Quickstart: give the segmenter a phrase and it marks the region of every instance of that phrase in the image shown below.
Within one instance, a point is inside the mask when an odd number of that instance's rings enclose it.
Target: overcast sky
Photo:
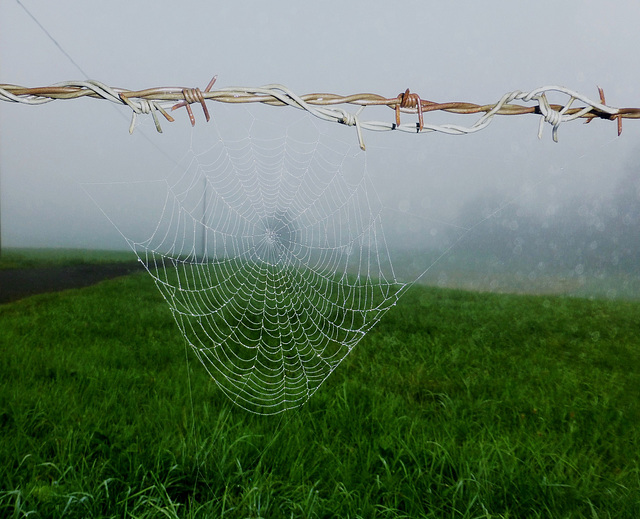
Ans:
[[[640,42],[640,34],[630,20],[640,19],[640,3],[633,0],[605,3],[597,0],[517,2],[509,1],[302,2],[134,1],[114,0],[106,4],[95,2],[20,0],[90,78],[130,90],[160,86],[203,86],[217,73],[219,86],[281,83],[300,94],[319,91],[346,94],[368,91],[392,97],[408,88],[433,101],[495,102],[506,92],[554,84],[563,85],[597,99],[597,85],[603,87],[611,106],[640,107],[639,72],[634,65]],[[390,214],[404,214],[408,226],[412,218],[455,225],[457,211],[468,200],[497,192],[503,201],[515,200],[544,210],[577,196],[605,195],[640,157],[640,123],[628,120],[619,139],[613,122],[570,123],[559,128],[559,144],[553,143],[549,126],[540,142],[537,138],[537,116],[499,117],[488,129],[470,136],[366,134],[368,167]],[[129,110],[94,100],[72,100],[34,106],[0,103],[0,186],[3,246],[114,247],[120,238],[80,187],[83,183],[166,177],[186,150],[191,130],[184,110],[158,136],[148,120],[131,137],[128,133]],[[0,83],[40,86],[84,77],[15,0],[0,1]],[[197,130],[206,123],[196,107]],[[374,113],[392,120],[393,111]],[[472,125],[474,118],[454,122]],[[346,128],[335,129],[343,137]]]

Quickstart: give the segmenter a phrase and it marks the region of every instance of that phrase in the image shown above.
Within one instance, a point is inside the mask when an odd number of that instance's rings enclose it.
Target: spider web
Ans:
[[[162,195],[164,201],[147,237],[140,239],[116,225],[156,283],[187,343],[222,391],[239,406],[254,413],[273,414],[303,405],[390,307],[394,306],[405,285],[396,280],[380,217],[382,206],[368,176],[364,152],[321,133],[308,115],[287,124],[268,124],[244,111],[245,120],[224,128],[219,122],[213,133],[195,129],[189,151],[167,179],[155,184],[155,190],[142,189],[143,194]],[[139,214],[144,212],[142,198],[135,195]]]

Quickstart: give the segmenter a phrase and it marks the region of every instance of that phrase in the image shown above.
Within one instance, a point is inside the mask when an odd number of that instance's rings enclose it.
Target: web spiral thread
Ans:
[[[380,217],[382,207],[369,180],[362,152],[321,138],[301,140],[294,126],[279,137],[267,140],[249,136],[236,140],[220,139],[202,153],[193,150],[166,183],[165,201],[154,229],[146,240],[126,239],[154,279],[187,342],[221,390],[236,404],[258,414],[276,414],[304,404],[394,303],[406,285],[396,281]]]

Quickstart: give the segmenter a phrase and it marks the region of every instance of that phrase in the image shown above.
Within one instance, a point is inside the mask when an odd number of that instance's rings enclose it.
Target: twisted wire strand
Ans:
[[[157,131],[162,132],[157,112],[163,115],[167,121],[174,122],[167,110],[186,106],[192,125],[196,123],[189,104],[201,104],[208,122],[209,118],[206,101],[229,103],[260,103],[275,106],[288,106],[304,110],[321,119],[356,127],[360,148],[365,149],[362,130],[381,131],[395,130],[413,133],[439,132],[454,135],[474,133],[487,127],[496,115],[516,115],[535,114],[540,116],[539,139],[545,123],[552,125],[552,139],[557,142],[559,125],[580,118],[589,122],[594,118],[617,120],[620,135],[622,119],[640,119],[640,108],[617,108],[606,105],[603,91],[599,87],[600,101],[595,101],[585,95],[561,86],[545,86],[527,92],[515,91],[504,94],[497,103],[481,105],[467,102],[454,102],[438,103],[426,100],[408,90],[391,99],[377,94],[363,93],[344,96],[330,93],[313,93],[299,96],[283,85],[271,84],[258,87],[229,87],[212,90],[216,76],[202,92],[199,88],[161,87],[134,91],[110,86],[95,80],[61,82],[49,86],[32,88],[9,84],[0,84],[0,101],[37,105],[61,99],[94,98],[128,106],[133,112],[129,131],[133,132],[138,114],[152,114]],[[482,114],[471,126],[452,124],[432,124],[424,121],[424,116],[433,110],[457,114]],[[360,116],[366,106],[387,106],[396,112],[395,121],[363,121]],[[552,92],[569,96],[565,105],[550,104],[546,95]],[[418,114],[418,123],[401,123],[400,112]],[[355,114],[338,105],[354,105],[359,107]],[[584,103],[582,107],[571,107],[576,102]],[[530,106],[513,102],[535,103]]]

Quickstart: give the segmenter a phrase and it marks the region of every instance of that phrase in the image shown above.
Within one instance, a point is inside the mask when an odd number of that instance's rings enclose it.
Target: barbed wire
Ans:
[[[561,86],[545,86],[527,92],[515,91],[504,94],[497,103],[481,105],[467,102],[452,102],[438,103],[424,99],[409,90],[391,98],[369,93],[342,95],[326,93],[296,94],[281,84],[271,84],[259,87],[229,87],[211,90],[217,78],[214,76],[205,89],[176,87],[162,87],[134,90],[112,87],[98,81],[66,81],[48,86],[32,88],[9,84],[0,84],[0,100],[25,104],[38,105],[61,99],[94,98],[128,106],[133,112],[129,132],[133,132],[137,116],[141,114],[151,114],[158,132],[162,132],[158,112],[169,122],[175,121],[168,112],[185,106],[193,126],[196,120],[190,105],[197,102],[201,105],[208,122],[210,117],[206,102],[211,101],[226,103],[260,103],[275,106],[288,106],[304,110],[321,119],[356,127],[360,148],[365,149],[362,130],[385,131],[395,130],[414,133],[438,132],[456,135],[474,133],[488,126],[496,115],[515,115],[536,114],[541,117],[538,133],[540,139],[545,122],[551,125],[553,140],[557,142],[559,125],[580,118],[589,122],[595,118],[617,120],[618,136],[622,131],[622,119],[640,119],[640,108],[617,108],[606,105],[603,89],[598,87],[600,101],[595,101],[584,95]],[[439,111],[457,114],[482,114],[471,126],[452,124],[432,124],[424,121],[425,113]],[[395,121],[362,121],[360,115],[366,106],[387,106],[395,111]],[[552,92],[563,94],[569,98],[564,105],[550,104],[547,95]],[[401,123],[401,113],[418,114],[418,121],[413,123]],[[354,105],[359,107],[354,113],[339,105]],[[572,107],[576,101],[584,104],[579,107]],[[529,106],[513,102],[535,103]]]

